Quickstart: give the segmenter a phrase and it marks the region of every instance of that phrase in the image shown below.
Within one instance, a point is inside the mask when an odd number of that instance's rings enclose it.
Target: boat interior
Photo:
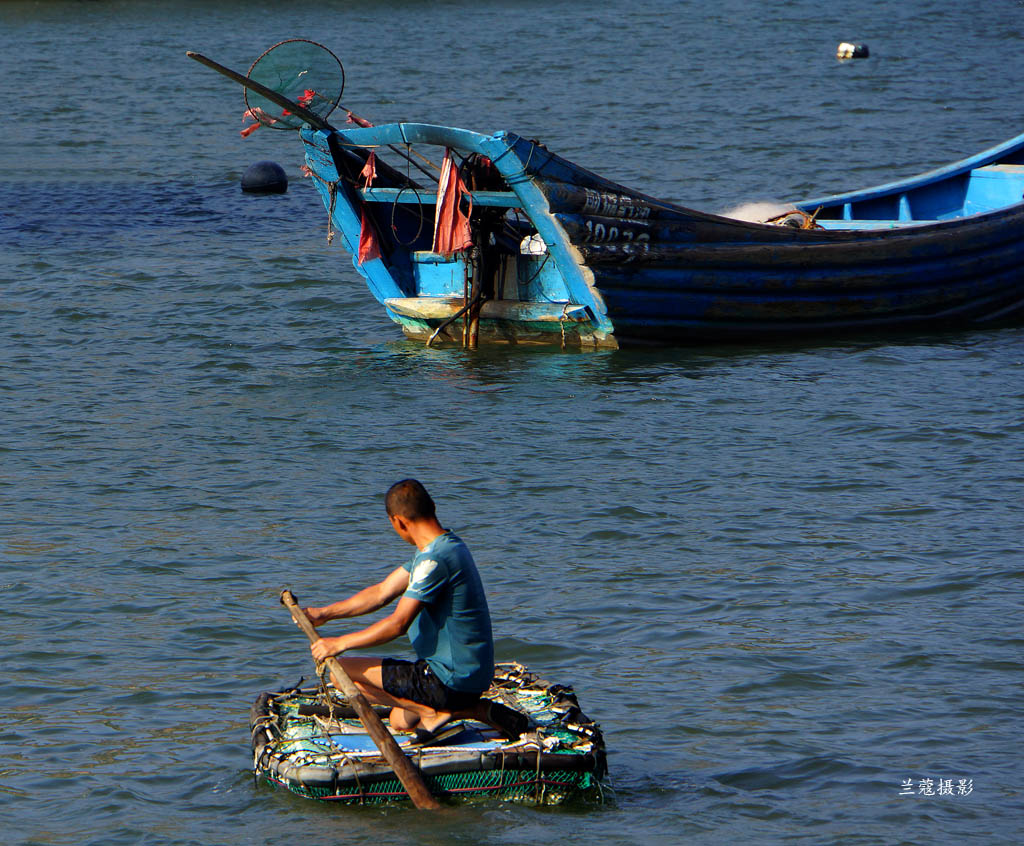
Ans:
[[[428,147],[427,154],[405,145],[397,149],[375,149],[376,171],[370,187],[359,187],[367,182],[361,170],[365,165],[365,151],[346,148],[347,155],[356,157],[351,170],[356,195],[366,209],[370,224],[386,244],[388,272],[402,294],[386,296],[383,303],[399,316],[423,320],[442,320],[455,317],[466,302],[481,302],[484,316],[544,322],[585,320],[584,309],[571,303],[568,285],[537,229],[521,208],[522,202],[485,156],[452,152],[467,193],[460,201],[461,211],[473,220],[474,249],[457,251],[448,255],[434,251],[438,183],[444,147]]]
[[[1024,151],[1017,151],[1003,160],[962,169],[950,166],[951,173],[935,172],[903,182],[868,190],[797,204],[797,209],[814,214],[815,223],[827,229],[850,229],[932,224],[1000,210],[1024,202]]]

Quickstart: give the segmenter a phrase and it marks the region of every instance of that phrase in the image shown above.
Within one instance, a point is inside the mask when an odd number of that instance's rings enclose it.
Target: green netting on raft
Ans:
[[[440,797],[493,799],[543,805],[556,805],[572,799],[601,800],[601,786],[592,773],[584,772],[558,771],[543,772],[539,778],[535,771],[511,770],[488,770],[425,776],[425,781],[431,793]],[[345,785],[336,792],[326,788],[311,787],[293,782],[280,781],[266,770],[263,774],[268,782],[283,785],[293,792],[306,798],[355,804],[379,804],[409,799],[397,777],[361,785]]]

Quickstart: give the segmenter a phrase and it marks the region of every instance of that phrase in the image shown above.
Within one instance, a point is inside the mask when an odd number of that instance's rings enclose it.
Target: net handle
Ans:
[[[270,101],[304,120],[310,125],[317,129],[331,132],[335,131],[334,127],[325,120],[315,113],[269,88],[196,52],[187,51],[186,56],[216,71],[260,95]]]

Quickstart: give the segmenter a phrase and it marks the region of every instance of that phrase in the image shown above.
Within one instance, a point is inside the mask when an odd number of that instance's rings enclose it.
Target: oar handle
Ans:
[[[420,772],[402,751],[370,704],[351,680],[340,663],[333,657],[328,657],[325,662],[334,680],[356,712],[367,732],[395,773],[417,808],[424,809],[438,809],[440,805],[427,789]],[[287,607],[296,623],[313,643],[321,638],[309,619],[300,607],[290,590],[286,589],[281,592],[281,602]]]

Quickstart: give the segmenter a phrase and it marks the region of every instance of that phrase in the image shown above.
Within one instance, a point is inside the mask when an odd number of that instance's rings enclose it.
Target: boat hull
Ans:
[[[1024,208],[953,226],[905,228],[891,234],[811,231],[777,242],[743,243],[742,233],[710,232],[709,224],[695,226],[697,246],[632,249],[579,243],[620,340],[663,340],[672,342],[741,341],[827,334],[980,326],[1018,320],[1024,310]]]
[[[336,228],[355,257],[367,226],[377,232],[382,255],[355,263],[376,298],[409,337],[432,342],[494,341],[601,347],[630,343],[740,342],[850,333],[988,326],[1019,321],[1024,315],[1024,136],[933,173],[867,191],[794,204],[806,227],[753,223],[701,212],[638,193],[597,175],[511,133],[488,135],[421,124],[397,124],[329,133],[304,131],[307,157]],[[464,202],[479,239],[464,255],[440,256],[430,251],[435,215],[432,191],[392,168],[368,189],[358,179],[370,149],[430,144],[459,153],[472,180],[472,163],[483,159],[496,174],[484,188],[465,191]]]

